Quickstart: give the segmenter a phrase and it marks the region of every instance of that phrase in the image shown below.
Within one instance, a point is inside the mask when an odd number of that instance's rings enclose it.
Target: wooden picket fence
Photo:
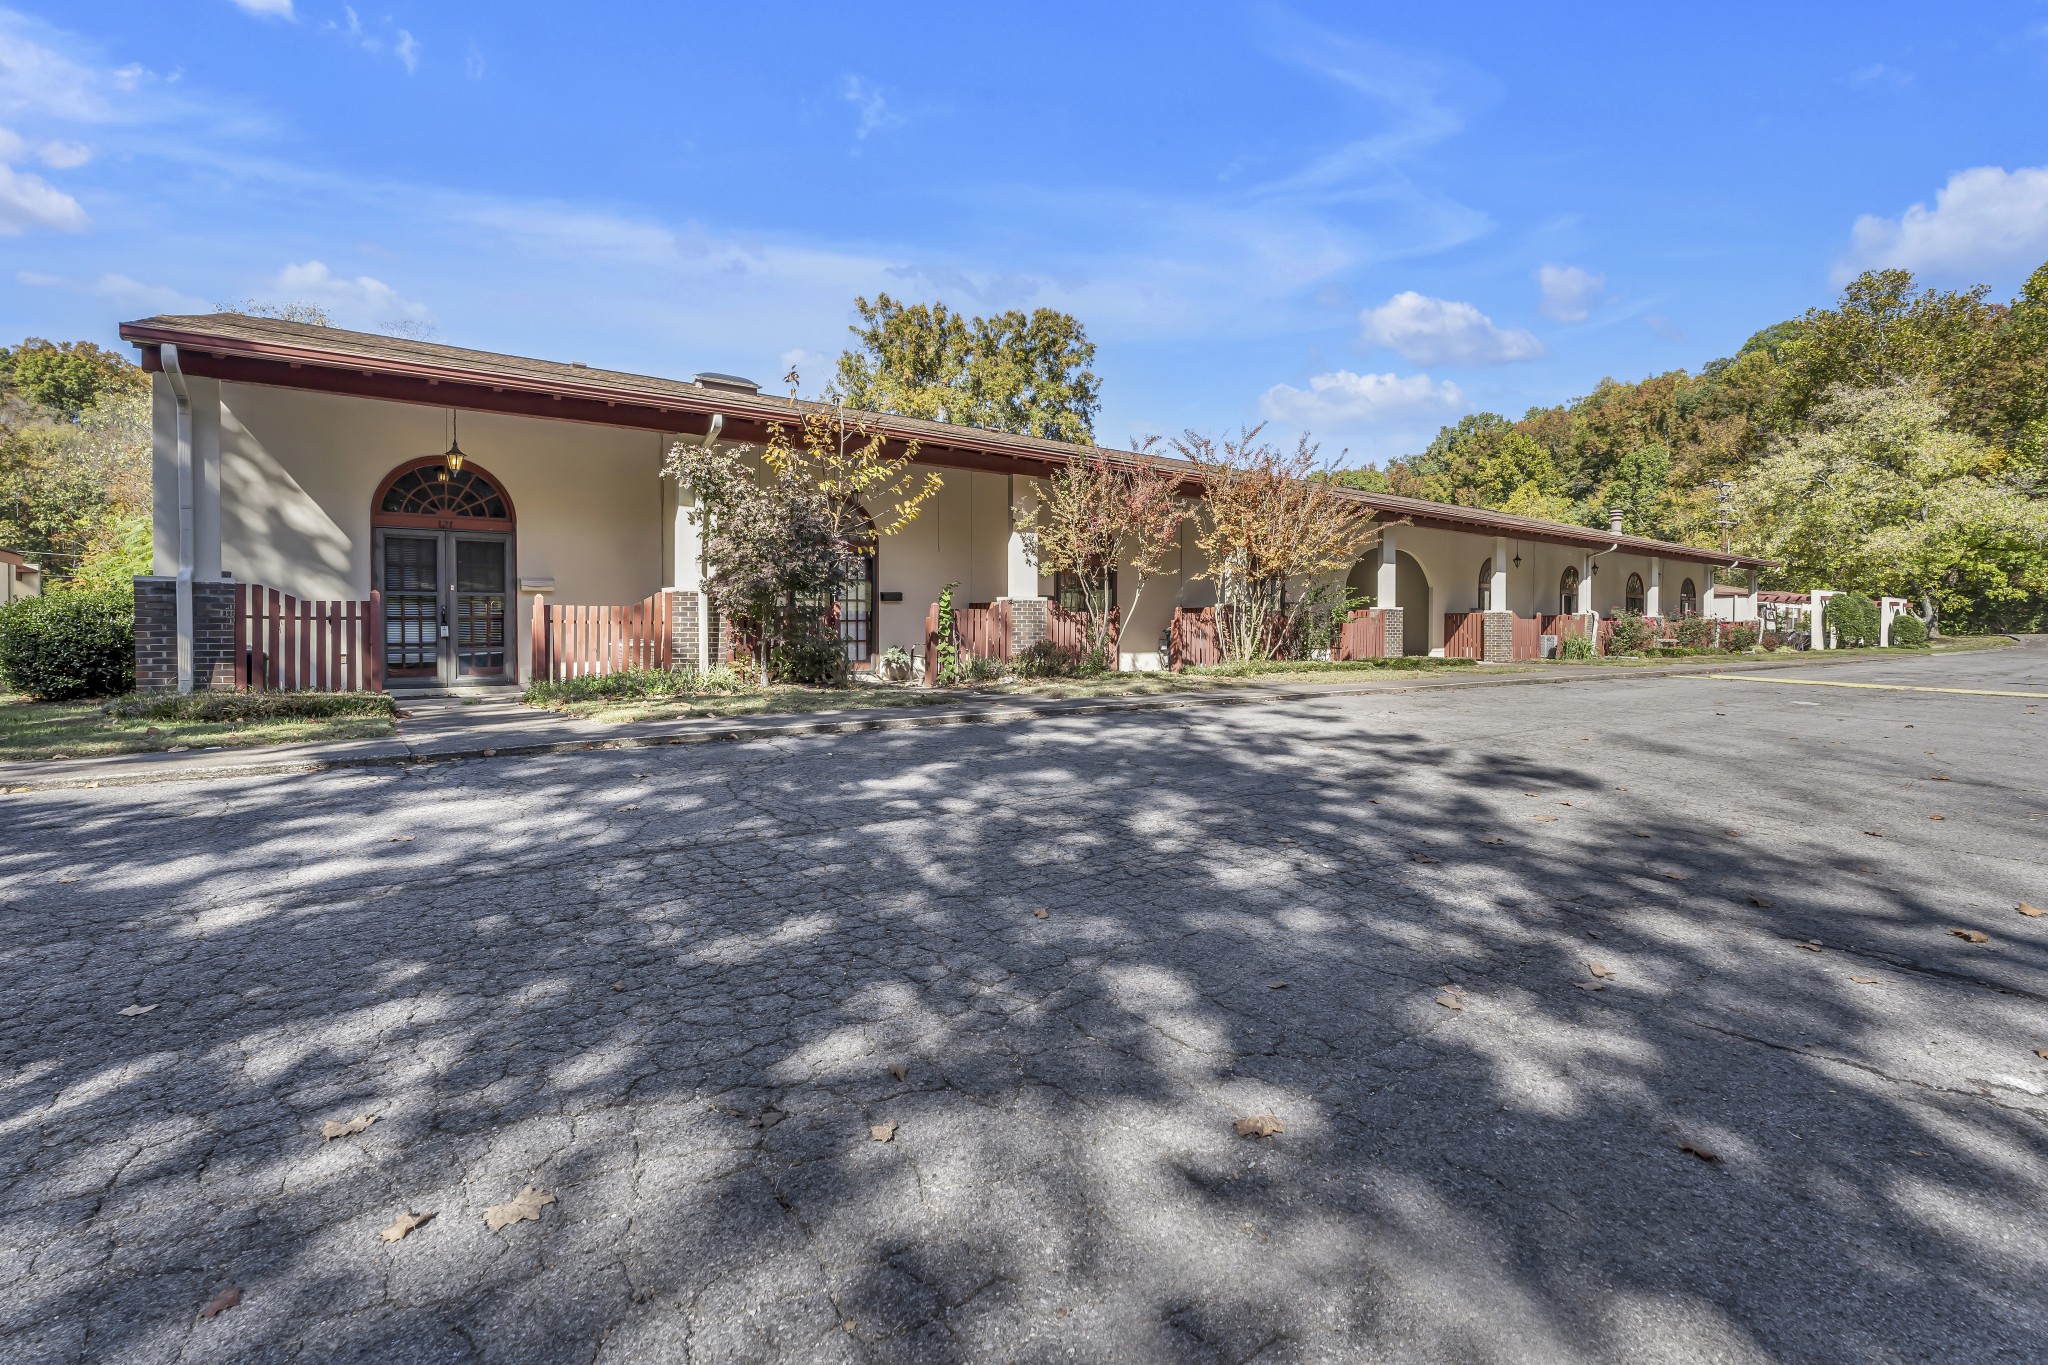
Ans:
[[[1387,653],[1386,628],[1385,616],[1380,609],[1354,609],[1342,626],[1335,644],[1333,657],[1339,661],[1351,661],[1385,657]]]
[[[1484,658],[1484,623],[1485,613],[1476,611],[1446,613],[1444,619],[1444,657],[1479,660]]]
[[[1087,612],[1068,609],[1056,603],[1048,603],[1046,639],[1062,651],[1078,659],[1086,656],[1090,649],[1092,615]],[[1107,638],[1107,652],[1113,656],[1118,652],[1118,641],[1121,622],[1120,608],[1111,608]]]
[[[383,620],[381,594],[373,590],[366,601],[305,601],[256,584],[236,583],[233,612],[235,690],[351,692],[384,690]]]
[[[659,592],[637,603],[619,606],[550,605],[544,595],[535,595],[531,634],[531,680],[559,681],[576,677],[603,676],[629,669],[666,669],[672,666],[672,608],[668,592]]]
[[[1169,631],[1169,667],[1176,669],[1212,665],[1222,662],[1223,658],[1215,607],[1176,608],[1171,619]]]

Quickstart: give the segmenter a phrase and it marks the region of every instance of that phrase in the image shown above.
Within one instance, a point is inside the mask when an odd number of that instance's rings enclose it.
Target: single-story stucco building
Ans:
[[[674,441],[763,441],[774,423],[791,424],[819,405],[767,393],[731,375],[662,379],[230,313],[151,317],[121,327],[153,378],[155,575],[137,580],[138,686],[466,687],[510,684],[600,660],[710,665],[722,644],[704,601],[688,495],[659,472]],[[1655,618],[1706,612],[1719,570],[1755,572],[1765,561],[1602,530],[1385,495],[1352,492],[1386,527],[1378,543],[1346,580],[1374,600],[1374,652],[1532,658],[1540,634],[1574,634],[1627,607]],[[905,531],[882,539],[838,613],[850,660],[863,667],[891,645],[926,654],[932,604],[949,582],[960,601],[998,611],[1011,650],[1043,637],[1062,612],[1061,585],[1036,571],[1013,524],[1043,479],[1079,452],[1058,442],[889,415],[847,414],[898,443],[917,442],[916,461],[941,472],[944,487]],[[1176,623],[1216,601],[1191,528],[1170,571],[1153,582],[1124,624],[1123,666],[1148,670],[1172,664]]]
[[[41,590],[41,568],[30,561],[24,553],[0,547],[0,605],[26,597],[40,596]]]

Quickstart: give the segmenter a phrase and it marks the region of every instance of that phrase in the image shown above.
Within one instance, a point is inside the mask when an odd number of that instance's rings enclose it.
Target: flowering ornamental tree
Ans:
[[[892,454],[880,434],[857,425],[850,430],[831,414],[815,411],[805,415],[795,440],[784,425],[774,424],[756,462],[752,445],[675,443],[666,456],[663,472],[687,489],[692,499],[687,514],[701,530],[705,590],[714,607],[753,638],[765,674],[794,681],[831,682],[844,679],[843,645],[819,608],[850,581],[870,535],[865,507],[882,506],[887,511],[874,519],[874,534],[891,535],[910,523],[941,485],[937,473],[913,469],[914,442]]]
[[[1083,599],[1091,654],[1121,661],[1121,624],[1112,639],[1112,573],[1121,565],[1132,577],[1131,614],[1135,614],[1147,580],[1161,570],[1188,514],[1180,493],[1181,477],[1148,457],[1156,437],[1135,443],[1130,461],[1114,460],[1099,450],[1074,458],[1047,480],[1033,511],[1019,522],[1027,556],[1042,573],[1071,575],[1078,584]]]
[[[1319,448],[1303,436],[1291,454],[1259,439],[1262,426],[1242,429],[1237,438],[1218,441],[1191,431],[1173,443],[1179,453],[1199,468],[1206,491],[1197,537],[1210,565],[1204,574],[1219,585],[1218,637],[1225,656],[1232,660],[1275,657],[1296,625],[1309,582],[1354,564],[1379,537],[1372,509],[1352,499],[1332,477],[1334,470],[1318,461]]]

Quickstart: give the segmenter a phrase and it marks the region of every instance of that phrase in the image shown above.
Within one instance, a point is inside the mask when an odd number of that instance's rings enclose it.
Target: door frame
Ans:
[[[372,583],[380,594],[384,592],[385,544],[389,536],[435,540],[437,545],[436,596],[441,621],[435,673],[432,678],[398,678],[387,675],[388,690],[486,688],[518,683],[520,637],[517,584],[517,535],[507,530],[469,530],[457,525],[441,527],[381,526],[373,528]],[[458,539],[499,542],[505,544],[505,669],[501,676],[460,678],[456,673],[453,602],[455,595],[455,546]],[[386,642],[379,639],[375,647],[383,649]]]

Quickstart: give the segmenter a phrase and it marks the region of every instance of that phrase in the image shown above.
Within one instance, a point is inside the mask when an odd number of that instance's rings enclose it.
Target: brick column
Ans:
[[[1511,662],[1513,657],[1513,633],[1514,613],[1506,611],[1489,611],[1484,613],[1482,660],[1490,662]]]
[[[174,691],[178,685],[176,618],[176,579],[151,576],[134,579],[135,613],[136,690]],[[233,637],[234,582],[221,579],[193,583],[194,637],[194,690],[218,689],[231,690],[236,682]]]
[[[1006,598],[1009,607],[1011,632],[1010,657],[1016,660],[1031,645],[1046,639],[1048,634],[1048,614],[1049,599],[1038,597]]]
[[[1404,609],[1398,606],[1379,608],[1383,623],[1383,657],[1396,657],[1405,654],[1405,620]]]
[[[700,613],[705,604],[701,593],[682,589],[669,589],[671,667],[695,671],[700,668]]]

